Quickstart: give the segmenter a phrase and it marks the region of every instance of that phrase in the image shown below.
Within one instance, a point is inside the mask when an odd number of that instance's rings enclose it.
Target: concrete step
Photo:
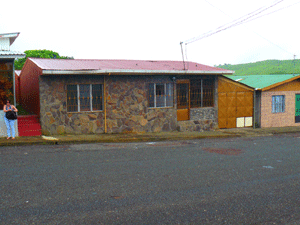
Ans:
[[[29,115],[27,116],[18,116],[18,128],[19,136],[38,136],[42,135],[41,130],[41,126],[39,122],[39,119],[37,115]]]

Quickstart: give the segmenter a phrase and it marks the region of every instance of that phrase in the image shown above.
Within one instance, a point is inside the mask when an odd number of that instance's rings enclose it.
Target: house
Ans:
[[[5,127],[3,107],[7,98],[9,98],[12,103],[16,104],[14,84],[15,79],[14,68],[14,62],[17,58],[21,58],[26,57],[24,53],[13,51],[10,50],[10,47],[19,35],[19,33],[8,33],[4,34],[0,34],[0,106],[0,127],[3,128]],[[0,137],[6,136],[6,129],[0,129]],[[16,131],[16,135],[18,135],[17,128],[17,124],[15,124]]]
[[[183,61],[154,61],[132,60],[90,60],[68,59],[46,59],[28,58],[20,75],[20,104],[28,111],[39,116],[43,134],[53,134],[106,133],[143,132],[155,132],[179,130],[184,131],[203,131],[218,128],[218,104],[223,104],[218,99],[218,90],[225,94],[225,103],[231,99],[230,93],[235,92],[234,101],[239,100],[246,105],[239,105],[241,113],[230,116],[225,112],[229,121],[234,120],[230,127],[237,127],[236,120],[244,119],[243,125],[239,122],[239,126],[248,126],[253,123],[248,121],[252,114],[252,105],[249,113],[242,113],[248,110],[247,101],[253,102],[253,90],[247,86],[223,77],[223,75],[233,74],[233,71],[216,68],[192,62],[186,62],[188,69],[184,70]],[[227,129],[228,125],[226,117],[222,126]]]
[[[253,116],[254,110],[253,106],[254,88],[251,87],[245,84],[240,83],[227,78],[228,77],[220,77],[218,84],[218,122],[219,128],[228,128],[249,127],[253,127]],[[227,76],[230,77],[230,75]]]
[[[16,103],[17,105],[20,101],[20,76],[21,70],[15,70],[15,94]]]
[[[254,120],[257,127],[275,127],[298,126],[300,125],[300,75],[288,74],[284,75],[260,75],[238,76],[226,76],[229,78],[254,88],[255,90],[255,103],[254,107],[255,109]]]

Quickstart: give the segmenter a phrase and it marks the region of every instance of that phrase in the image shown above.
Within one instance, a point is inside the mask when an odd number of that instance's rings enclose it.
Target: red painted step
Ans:
[[[18,116],[18,128],[19,136],[38,136],[42,135],[41,130],[41,126],[39,122],[39,119],[37,115],[27,115],[25,116]]]

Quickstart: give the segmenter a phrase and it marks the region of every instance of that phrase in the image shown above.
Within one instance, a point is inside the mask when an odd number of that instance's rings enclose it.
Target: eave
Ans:
[[[259,90],[263,91],[266,91],[279,86],[292,81],[296,80],[300,78],[300,74],[299,76],[294,77],[281,82],[276,83],[272,85],[265,87]]]
[[[43,70],[42,75],[217,75],[232,74],[235,72],[233,71],[194,71],[182,70],[178,71],[170,70],[75,70],[77,71],[69,70]]]

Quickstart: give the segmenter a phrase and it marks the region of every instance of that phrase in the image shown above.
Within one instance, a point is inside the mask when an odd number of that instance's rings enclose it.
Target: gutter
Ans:
[[[123,75],[135,75],[133,74],[140,75],[145,75],[162,74],[166,74],[171,75],[169,74],[178,75],[201,75],[205,74],[216,75],[222,75],[227,74],[229,75],[234,73],[234,71],[192,71],[182,70],[178,71],[170,70],[121,70],[117,69],[119,70],[43,70],[42,75],[102,75],[106,74]]]

